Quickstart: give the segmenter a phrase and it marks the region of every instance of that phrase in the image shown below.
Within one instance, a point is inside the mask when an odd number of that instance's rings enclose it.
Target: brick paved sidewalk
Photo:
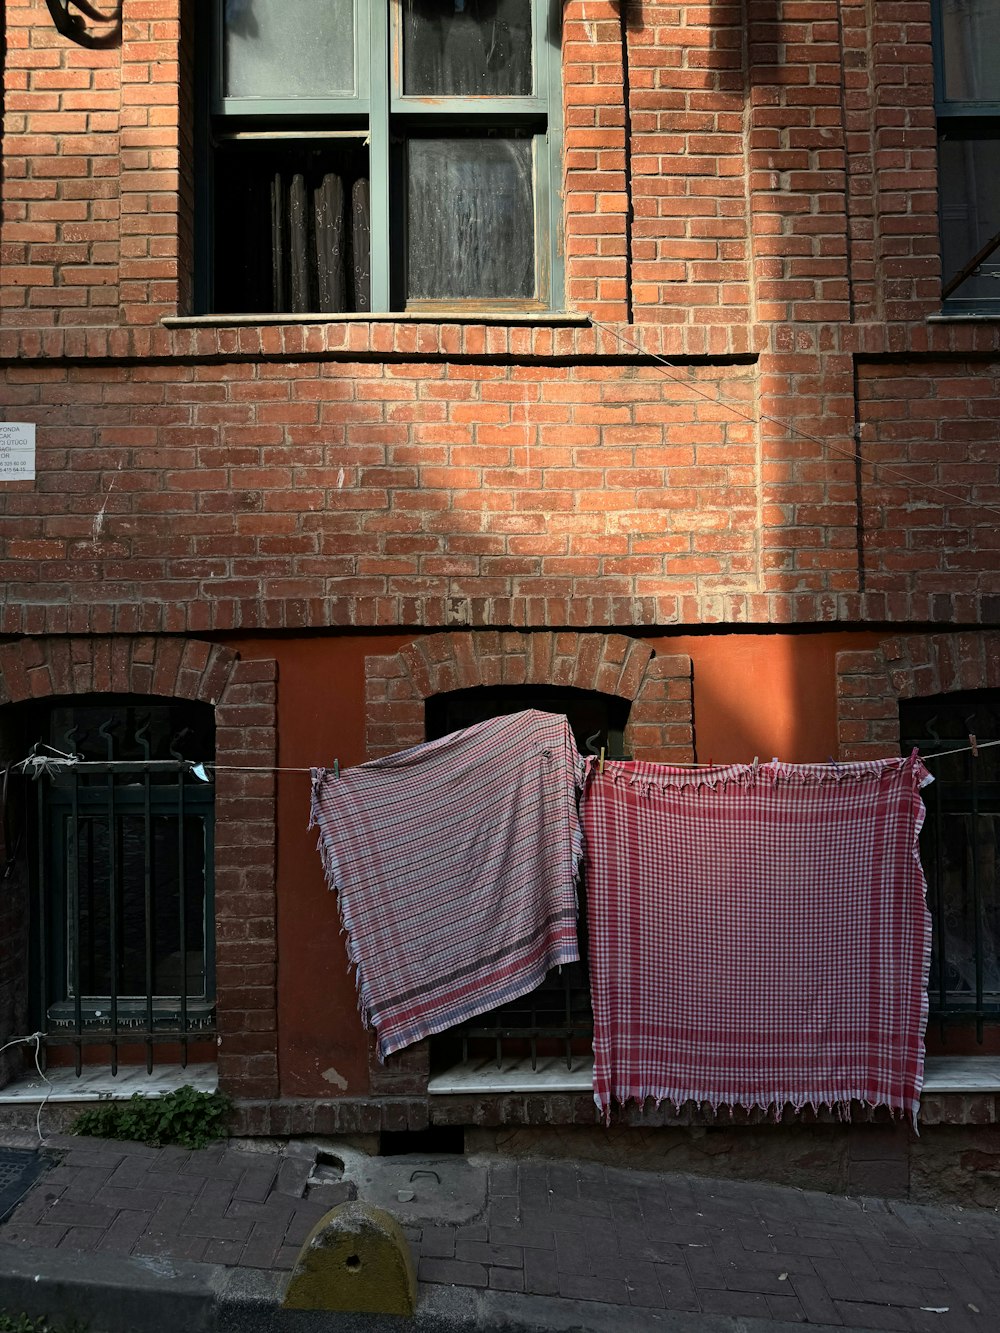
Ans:
[[[128,1256],[165,1256],[179,1260],[290,1271],[310,1230],[329,1208],[355,1194],[353,1188],[344,1184],[318,1186],[305,1197],[313,1156],[241,1151],[221,1144],[194,1152],[172,1147],[156,1149],[140,1145],[56,1135],[48,1139],[46,1151],[59,1160],[42,1175],[0,1230],[0,1243]]]
[[[641,1310],[684,1311],[879,1330],[950,1333],[1000,1328],[1000,1218],[991,1212],[838,1197],[781,1187],[603,1167],[589,1163],[492,1163],[486,1214],[479,1223],[457,1227],[433,1226],[412,1234],[422,1281],[453,1283],[632,1306],[641,1328]]]
[[[629,1308],[638,1327],[656,1311],[723,1315],[919,1333],[985,1333],[1000,1325],[1000,1219],[992,1212],[835,1197],[780,1187],[531,1159],[491,1161],[485,1174],[486,1196],[471,1221],[455,1225],[409,1218],[405,1228],[416,1253],[420,1282],[525,1294]],[[279,1154],[221,1145],[197,1153],[56,1136],[48,1146],[59,1162],[38,1180],[0,1231],[0,1243],[73,1252],[170,1258],[278,1271],[290,1268],[308,1231],[327,1209],[355,1192],[349,1181],[310,1184],[313,1150],[292,1144]]]

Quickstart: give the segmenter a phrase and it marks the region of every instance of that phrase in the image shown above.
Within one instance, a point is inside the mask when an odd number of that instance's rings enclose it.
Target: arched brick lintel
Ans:
[[[899,635],[881,640],[874,650],[842,652],[837,655],[838,737],[841,759],[874,759],[900,753],[899,700],[969,690],[1000,687],[1000,631]]]
[[[199,640],[143,636],[74,638],[27,638],[0,646],[0,703],[15,703],[37,698],[94,693],[115,693],[166,696],[219,704],[238,660],[238,655],[226,647]]]
[[[434,695],[478,686],[527,685],[567,686],[617,696],[632,701],[625,744],[636,757],[663,762],[692,762],[694,755],[691,658],[683,654],[657,656],[648,641],[620,634],[549,632],[458,631],[420,636],[392,655],[366,658],[366,740],[369,759],[421,743],[425,738],[425,700]]]
[[[243,660],[228,647],[197,639],[143,636],[28,638],[0,645],[0,706],[51,697],[87,694],[133,694],[199,701],[214,706],[216,723],[215,894],[218,1060],[220,1087],[236,1098],[269,1098],[278,1096],[275,855],[276,837],[276,723],[277,663],[270,660]]]

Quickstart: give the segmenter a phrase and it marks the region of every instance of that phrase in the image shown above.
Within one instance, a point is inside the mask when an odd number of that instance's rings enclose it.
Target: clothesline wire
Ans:
[[[756,417],[725,401],[719,396],[700,388],[697,384],[669,371],[680,368],[661,355],[650,352],[615,328],[589,316],[590,323],[641,354],[651,358],[663,370],[667,377],[711,403],[754,425],[759,421],[774,424],[790,434],[817,444],[820,448],[852,460],[876,474],[878,467],[885,473],[901,478],[909,487],[939,494],[960,504],[976,508],[1000,517],[1000,508],[979,502],[913,476],[890,464],[872,462],[858,452],[842,448],[797,427],[789,421],[763,413]]]
[[[205,767],[220,771],[251,771],[297,773],[311,773],[325,766],[317,765],[306,767],[285,767],[217,764],[211,761],[205,761]],[[1000,740],[977,740],[976,745],[969,745],[953,749],[926,753],[920,752],[921,758],[926,761],[963,753],[969,753],[982,749],[1000,745]],[[707,770],[733,766],[728,763],[700,763],[680,761],[671,761],[670,766],[698,768]],[[858,761],[838,761],[842,764]]]
[[[203,768],[215,771],[310,774],[319,771],[331,771],[328,766],[318,764],[309,766],[244,765],[220,764],[208,760],[200,762]],[[976,753],[980,750],[1000,745],[1000,740],[977,740],[976,744],[927,753],[917,751],[925,762],[964,753]],[[740,765],[739,761],[716,763],[703,763],[675,760],[667,766],[695,768],[707,771]],[[77,756],[63,755],[62,762],[71,766],[77,762]],[[30,761],[27,759],[11,766],[26,771]],[[858,761],[836,761],[831,758],[829,762],[835,767]],[[58,766],[59,761],[55,760],[53,766]]]

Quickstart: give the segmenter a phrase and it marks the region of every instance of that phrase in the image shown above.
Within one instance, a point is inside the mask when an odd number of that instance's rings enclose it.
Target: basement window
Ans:
[[[949,1027],[974,1028],[979,1042],[983,1041],[985,1023],[1000,1023],[1000,749],[985,748],[975,757],[969,752],[947,755],[933,762],[934,782],[922,791],[927,813],[921,836],[921,858],[928,884],[928,906],[932,917],[933,941],[929,988],[929,1018],[940,1025],[942,1038]],[[915,746],[931,759],[936,752],[968,747],[969,733],[985,738],[1000,735],[1000,691],[983,690],[948,694],[901,702],[900,711],[902,747],[905,754]]]
[[[578,926],[581,961],[552,971],[534,992],[431,1038],[431,1091],[517,1090],[524,1087],[589,1090],[592,1063],[593,1021],[586,953],[586,887],[580,884]],[[428,741],[486,719],[532,708],[567,716],[580,753],[598,754],[603,746],[609,758],[624,758],[624,734],[630,706],[627,699],[569,687],[529,686],[476,687],[431,697],[426,703],[426,729]]]

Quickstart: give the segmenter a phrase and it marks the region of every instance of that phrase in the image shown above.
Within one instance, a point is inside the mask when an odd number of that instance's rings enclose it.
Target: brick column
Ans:
[[[118,216],[120,51],[87,51],[57,34],[40,0],[6,0],[4,15],[3,237],[0,324],[7,328],[42,327],[55,324],[106,325],[115,321],[118,302]]]
[[[216,749],[219,764],[230,764],[248,771],[218,770],[216,784],[216,933],[220,1088],[242,1098],[278,1097],[275,856],[275,822],[277,742],[275,729],[277,664],[273,661],[238,662],[216,712]]]
[[[567,0],[563,12],[563,89],[565,124],[565,200],[562,218],[554,215],[553,226],[565,226],[566,294],[570,307],[583,306],[598,318],[617,322],[626,319],[626,236],[628,205],[625,170],[626,151],[621,30],[617,6],[605,0]]]
[[[179,97],[180,71],[181,0],[163,0],[155,6],[126,4],[121,59],[121,320],[129,326],[157,324],[162,316],[177,313],[179,297],[180,230],[179,215],[182,205],[180,170],[181,113],[191,114],[186,99]]]

